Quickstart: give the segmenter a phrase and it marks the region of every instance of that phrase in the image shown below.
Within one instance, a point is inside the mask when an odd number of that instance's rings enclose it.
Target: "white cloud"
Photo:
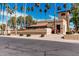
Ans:
[[[50,15],[48,16],[52,19],[54,19],[54,16]],[[55,17],[58,21],[58,17],[55,16]]]
[[[4,16],[7,16],[7,12],[5,10],[4,12]],[[3,11],[1,11],[1,15],[3,15]]]
[[[17,17],[22,15],[23,16],[25,15],[23,14],[25,13],[16,12]],[[9,17],[10,15],[10,14],[7,15],[7,13],[8,12],[4,11],[4,16],[7,16]],[[3,15],[3,11],[2,10],[1,15]],[[14,16],[16,14],[12,14],[11,16]],[[26,17],[28,15],[26,14],[25,14]]]
[[[33,17],[32,16],[33,20],[37,21],[41,21],[46,19],[37,19]]]
[[[37,19],[33,17],[33,20],[42,21],[46,20],[47,21],[55,19],[54,18],[54,16],[50,15],[49,14],[50,19]],[[56,20],[58,20],[58,17],[56,17]]]
[[[23,17],[25,15],[26,16],[28,15],[23,13],[17,12],[16,11],[16,15],[17,17],[22,15]],[[15,16],[15,14],[12,14],[12,16]]]

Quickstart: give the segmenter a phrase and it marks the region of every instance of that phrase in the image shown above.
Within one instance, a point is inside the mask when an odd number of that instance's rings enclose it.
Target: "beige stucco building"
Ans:
[[[67,16],[69,16],[69,12],[67,11],[67,12],[58,12],[58,20],[56,20],[55,21],[53,19],[48,21],[37,21],[37,26],[38,24],[41,25],[41,24],[47,24],[47,28],[50,28],[51,29],[51,32],[54,28],[56,28],[56,30],[58,30],[59,33],[61,33],[61,34],[66,34],[67,31],[67,19],[66,19]],[[55,24],[55,25],[54,24]],[[55,26],[55,27],[54,27]]]

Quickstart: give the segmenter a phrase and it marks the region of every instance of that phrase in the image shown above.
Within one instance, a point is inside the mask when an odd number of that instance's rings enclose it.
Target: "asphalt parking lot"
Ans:
[[[79,43],[74,43],[60,42],[52,41],[42,40],[38,40],[34,39],[36,40],[32,39],[34,40],[30,39],[16,38],[4,37],[0,37],[0,56],[79,56]]]

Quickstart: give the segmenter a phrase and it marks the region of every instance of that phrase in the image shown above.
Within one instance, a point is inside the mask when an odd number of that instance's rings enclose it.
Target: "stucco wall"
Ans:
[[[65,19],[63,19],[63,34],[66,34],[67,30],[67,23]]]

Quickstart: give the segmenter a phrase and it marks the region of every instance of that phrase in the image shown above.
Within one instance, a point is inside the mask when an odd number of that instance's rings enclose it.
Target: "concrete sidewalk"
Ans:
[[[79,43],[79,41],[77,40],[68,40],[61,38],[61,37],[65,36],[61,34],[50,34],[52,35],[47,35],[44,37],[40,37],[40,35],[33,35],[29,37],[23,36],[16,35],[18,36],[10,35],[11,36],[4,35],[0,35],[0,37],[6,37],[15,38],[19,38],[22,39],[20,38],[24,39],[28,39],[32,40],[30,39],[34,40],[32,39],[37,40],[41,40],[54,41],[61,42],[74,43]]]

